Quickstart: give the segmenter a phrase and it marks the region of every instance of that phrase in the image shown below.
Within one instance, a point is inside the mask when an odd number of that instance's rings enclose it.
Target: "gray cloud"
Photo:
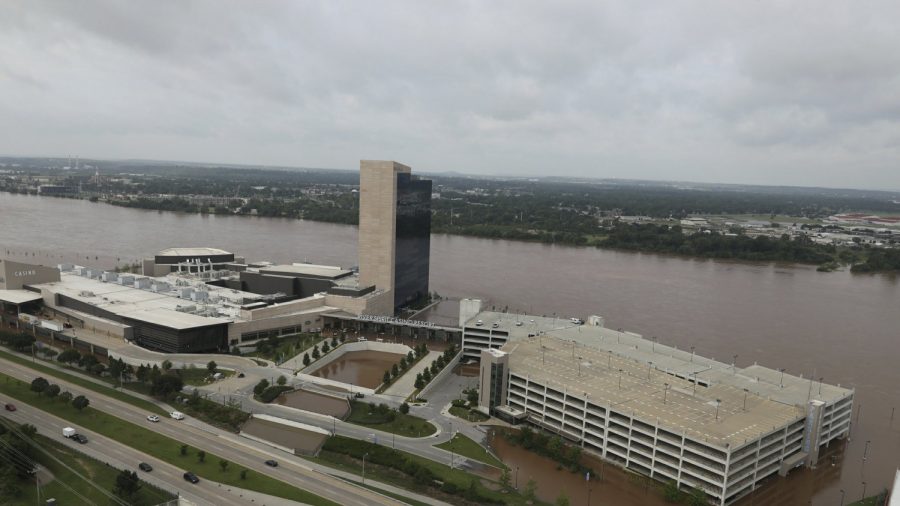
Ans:
[[[10,154],[79,154],[85,157],[127,157],[351,168],[362,158],[395,158],[422,170],[496,174],[546,174],[782,184],[900,188],[900,32],[892,25],[900,16],[897,2],[473,2],[122,2],[97,0],[90,2],[4,2],[0,10],[0,151]]]

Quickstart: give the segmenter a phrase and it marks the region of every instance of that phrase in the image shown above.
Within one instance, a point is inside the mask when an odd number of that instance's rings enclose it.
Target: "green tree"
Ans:
[[[207,369],[210,374],[215,374],[217,371],[217,364],[216,362],[211,360],[207,364]]]
[[[246,469],[242,469],[239,474],[241,480],[246,480],[247,475],[247,471]]]
[[[383,384],[387,384],[390,383],[391,378],[390,371],[386,370],[383,375]]]
[[[322,346],[322,351],[323,353],[327,353],[330,351],[330,347],[328,342],[327,341],[323,341]]]
[[[401,414],[408,414],[410,410],[410,407],[408,403],[404,402],[400,405],[400,406],[398,410]]]
[[[50,384],[47,388],[43,393],[43,394],[51,399],[59,395],[61,390],[59,386],[55,384]]]
[[[182,378],[175,375],[165,374],[167,375],[161,375],[152,381],[150,389],[150,394],[160,398],[164,398],[171,394],[179,392],[183,389],[184,385]]]
[[[691,506],[707,506],[709,502],[708,496],[705,491],[701,488],[693,488],[690,493],[688,500],[688,504]]]
[[[197,454],[198,462],[201,463],[205,462],[206,452],[202,450],[199,450]]]
[[[260,380],[254,388],[254,394],[258,396],[262,394],[269,386],[270,385],[268,380],[264,378],[264,379]]]
[[[286,384],[287,380],[285,376],[284,375],[280,375],[277,379],[277,381],[276,381],[279,386],[283,386]]]
[[[77,362],[81,359],[81,354],[77,350],[71,349],[66,349],[57,356],[56,360],[59,362],[69,364]]]
[[[74,408],[80,412],[90,404],[89,400],[85,396],[79,395],[72,400],[71,404]]]
[[[500,482],[501,486],[505,488],[509,488],[511,484],[511,478],[510,473],[508,468],[504,467],[500,477]]]
[[[58,396],[59,400],[67,404],[71,402],[73,398],[73,394],[67,391],[64,391]]]
[[[173,365],[171,361],[167,359],[162,362],[162,369],[164,372],[168,372],[171,368],[172,370]],[[155,363],[154,366],[155,368]]]
[[[526,500],[530,501],[534,501],[536,498],[537,482],[531,477],[526,484],[523,492],[523,496]]]
[[[676,482],[673,480],[668,480],[663,489],[663,495],[664,499],[668,502],[675,503],[681,502],[683,494],[679,489]]]
[[[182,444],[180,447],[180,455],[182,456],[186,456],[188,452],[188,445]]]
[[[315,345],[313,349],[312,356],[314,360],[318,360],[321,356],[320,352],[319,347],[318,345]]]
[[[308,366],[311,362],[311,360],[308,352],[306,353],[304,353],[303,362],[304,366]]]
[[[479,400],[479,393],[477,389],[472,388],[466,391],[466,399],[468,402],[470,407],[473,407],[477,405]]]
[[[135,496],[142,486],[136,472],[127,470],[123,470],[117,475],[113,491],[114,494],[130,503],[134,500]]]
[[[555,506],[570,506],[570,501],[568,497],[564,491],[558,495],[555,502]]]
[[[397,364],[396,363],[392,365],[391,372],[392,377],[396,377],[395,378],[399,376],[399,368]]]
[[[223,459],[219,459],[219,466],[222,472],[225,472],[227,469],[229,464],[227,460]]]
[[[425,385],[425,383],[421,373],[417,373],[415,381],[414,386],[417,389],[422,389]]]
[[[49,386],[49,382],[42,377],[39,377],[34,379],[31,383],[30,389],[35,392],[39,395],[43,393]]]

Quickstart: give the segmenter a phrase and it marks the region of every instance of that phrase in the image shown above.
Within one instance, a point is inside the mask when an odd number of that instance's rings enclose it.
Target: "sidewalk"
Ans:
[[[404,400],[415,391],[415,383],[416,375],[422,372],[432,364],[438,357],[442,355],[442,351],[429,351],[429,353],[415,364],[412,368],[408,369],[401,377],[382,393],[383,395]]]

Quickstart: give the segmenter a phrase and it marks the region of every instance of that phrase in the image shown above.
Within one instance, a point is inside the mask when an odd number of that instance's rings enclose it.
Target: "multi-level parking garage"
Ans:
[[[630,334],[589,326],[531,331],[534,336],[510,340],[499,350],[487,349],[482,352],[482,407],[512,421],[525,421],[559,435],[612,462],[662,481],[674,480],[680,487],[700,487],[719,504],[728,504],[753,490],[764,479],[776,473],[783,475],[798,465],[815,466],[820,448],[849,433],[853,390],[805,379],[757,365],[742,368],[701,357],[691,351],[679,350]]]

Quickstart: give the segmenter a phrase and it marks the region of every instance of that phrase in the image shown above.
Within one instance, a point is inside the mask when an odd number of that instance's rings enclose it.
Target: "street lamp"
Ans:
[[[733,354],[733,362],[732,364],[733,374],[736,374],[736,360],[738,356],[736,353],[734,356]]]
[[[657,341],[658,337],[654,336],[652,338],[652,352],[655,353],[655,345]]]
[[[690,348],[691,352],[691,356],[690,361],[693,362],[695,346],[691,346]]]
[[[669,388],[669,383],[664,383],[664,404],[666,404],[667,398],[667,392]]]
[[[608,361],[608,369],[612,370],[611,369],[611,366],[612,350],[609,350]]]
[[[867,457],[869,446],[871,441],[869,440],[866,441],[866,442],[863,459],[864,463],[867,459]]]
[[[720,399],[716,399],[716,421],[718,421],[719,406],[720,406],[721,401]]]
[[[784,386],[783,381],[785,369],[784,368],[780,368],[779,370],[781,374],[780,381],[780,387],[783,388]]]
[[[842,506],[844,505],[845,491],[842,489],[840,489],[841,497],[840,506]]]
[[[368,455],[368,453],[363,454],[362,465],[362,483],[364,486],[365,482],[365,460]]]
[[[618,372],[619,370],[618,386],[620,390],[621,388],[621,382],[623,369],[619,369]]]
[[[648,364],[648,381],[650,380],[651,376],[651,371],[653,364],[653,363],[651,360]]]
[[[867,483],[864,481],[862,482],[863,488],[861,499],[862,500],[865,498],[866,494],[866,489]]]

